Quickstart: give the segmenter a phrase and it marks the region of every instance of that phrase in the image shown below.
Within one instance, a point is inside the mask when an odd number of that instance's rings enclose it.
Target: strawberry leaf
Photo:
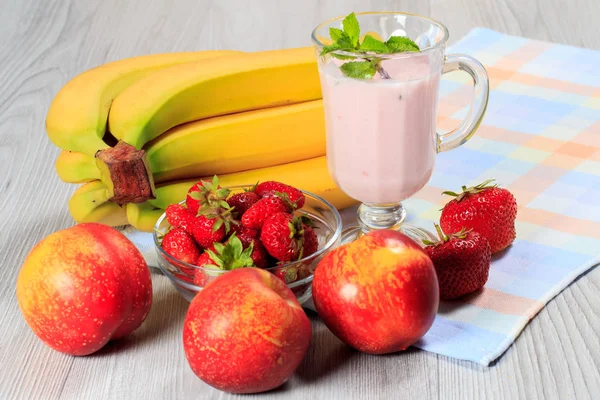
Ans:
[[[243,190],[246,192],[254,192],[256,189],[259,183],[259,181],[258,181],[251,187]]]
[[[487,189],[498,187],[498,184],[490,185],[491,182],[495,181],[495,179],[490,179],[472,187],[468,187],[465,185],[462,186],[462,192],[458,194],[454,192],[450,191],[445,191],[441,193],[454,197],[456,197],[456,201],[461,201],[466,195],[471,194],[476,194],[481,192]]]
[[[298,276],[298,272],[296,267],[292,266],[288,267],[287,267],[280,269],[280,276],[282,275],[286,283],[290,283],[296,281]]]
[[[223,252],[224,250],[224,245],[221,243],[216,242],[212,245],[220,256]]]
[[[255,265],[251,257],[253,249],[253,243],[245,250],[243,248],[243,244],[235,234],[233,234],[228,241],[226,245],[221,245],[221,257],[223,264],[223,269],[227,270],[231,270],[246,267],[251,267]]]
[[[312,228],[317,228],[314,223],[312,219],[306,215],[302,215],[300,218],[302,223]]]
[[[219,219],[221,218],[217,219],[213,225],[212,232],[214,233],[222,226],[224,222],[223,219]]]
[[[458,194],[452,191],[445,191],[441,193],[444,195],[449,195],[447,196],[457,197],[458,195]]]
[[[217,264],[217,266],[223,269],[224,263],[223,265],[223,261],[220,256],[216,254],[211,250],[206,250],[211,260]]]
[[[230,193],[230,190],[226,188],[221,188],[216,191],[216,193],[218,198],[220,199],[224,199],[228,197]]]
[[[202,200],[203,196],[201,195],[199,191],[194,191],[188,195],[195,200]]]

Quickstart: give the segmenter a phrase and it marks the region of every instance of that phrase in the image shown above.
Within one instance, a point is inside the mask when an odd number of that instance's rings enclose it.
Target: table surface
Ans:
[[[154,305],[146,322],[135,334],[88,357],[71,357],[54,352],[42,344],[28,328],[20,314],[15,297],[15,284],[18,270],[30,248],[49,233],[73,225],[66,203],[75,186],[60,182],[52,167],[58,151],[45,136],[44,119],[50,102],[61,86],[76,74],[107,61],[151,53],[205,49],[234,49],[259,50],[309,45],[310,29],[323,20],[353,11],[382,10],[401,10],[430,16],[447,24],[454,41],[478,25],[511,34],[598,49],[600,40],[596,26],[600,5],[598,0],[410,0],[395,1],[237,0],[122,1],[118,0],[0,0],[0,8],[0,152],[0,212],[0,399],[78,399],[125,398],[129,399],[178,398],[225,399],[235,397],[210,388],[195,377],[186,363],[181,342],[182,322],[188,305],[161,275],[154,275]],[[600,269],[594,269],[559,295],[528,325],[512,347],[494,366],[488,368],[417,350],[386,356],[372,356],[354,352],[334,337],[316,317],[311,316],[314,331],[311,349],[294,377],[282,389],[255,397],[297,399],[388,399],[411,398],[486,399],[589,398],[600,393]]]

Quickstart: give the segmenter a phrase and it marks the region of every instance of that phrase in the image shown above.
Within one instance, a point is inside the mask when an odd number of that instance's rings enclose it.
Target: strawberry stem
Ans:
[[[462,186],[462,192],[459,194],[452,191],[446,191],[442,192],[443,195],[447,195],[449,196],[456,197],[456,201],[460,201],[468,194],[475,194],[487,189],[497,187],[497,184],[491,185],[489,184],[495,181],[495,179],[490,179],[472,187],[468,187],[465,185]]]
[[[460,231],[450,235],[453,238],[461,239],[465,239],[472,230],[473,229],[466,229],[464,226]]]
[[[436,230],[441,241],[444,242],[448,241],[449,237],[445,235],[440,226],[441,225],[435,224],[434,225]]]

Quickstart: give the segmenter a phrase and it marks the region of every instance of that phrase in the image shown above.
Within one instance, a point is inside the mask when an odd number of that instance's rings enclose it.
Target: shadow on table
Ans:
[[[313,331],[310,348],[302,363],[296,372],[296,376],[300,381],[307,382],[313,382],[318,380],[325,379],[343,368],[355,357],[359,355],[358,352],[342,342],[330,332],[314,312],[309,312],[309,316],[311,320]]]
[[[130,335],[121,339],[110,342],[97,352],[87,357],[101,357],[112,354],[114,352],[124,352],[132,350],[134,348],[138,349],[144,346],[150,346],[154,342],[172,336],[172,330],[175,329],[182,332],[185,315],[188,308],[189,304],[171,285],[160,285],[157,279],[167,279],[163,277],[156,278],[153,274],[154,293],[153,296],[153,303],[148,316],[140,328]]]

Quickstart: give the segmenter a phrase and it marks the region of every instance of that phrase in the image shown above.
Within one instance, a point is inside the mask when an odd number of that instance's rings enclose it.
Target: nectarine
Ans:
[[[185,319],[183,337],[185,354],[192,369],[197,376],[210,385],[221,390],[234,393],[252,393],[268,391],[282,385],[294,372],[304,357],[309,345],[311,330],[310,322],[294,295],[284,282],[269,272],[255,268],[240,268],[219,276],[198,293],[191,303]]]
[[[323,258],[316,268],[313,283],[313,298],[316,309],[326,325],[338,338],[356,349],[367,353],[380,354],[404,350],[424,335],[432,325],[439,304],[439,292],[437,279],[433,264],[425,252],[411,239],[400,232],[389,230],[377,230],[369,233],[357,240],[334,249]]]
[[[36,335],[46,344],[56,350],[73,355],[85,355],[93,353],[105,345],[109,340],[124,337],[139,327],[146,318],[152,304],[152,282],[147,264],[138,250],[123,234],[108,226],[95,223],[84,223],[52,234],[41,241],[30,251],[19,273],[17,284],[17,299],[24,318]]]

